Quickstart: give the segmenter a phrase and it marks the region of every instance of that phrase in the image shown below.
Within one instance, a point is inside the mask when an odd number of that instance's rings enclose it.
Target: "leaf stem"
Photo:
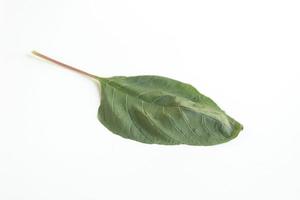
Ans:
[[[70,70],[75,71],[83,75],[85,75],[89,77],[97,80],[98,79],[100,78],[98,77],[97,76],[84,71],[71,66],[63,63],[54,59],[44,55],[36,51],[32,51],[32,54],[40,58],[42,58],[50,62],[58,65],[62,67],[66,68]]]

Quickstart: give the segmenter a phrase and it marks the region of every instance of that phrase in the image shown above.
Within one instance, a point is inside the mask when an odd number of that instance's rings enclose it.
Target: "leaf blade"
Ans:
[[[235,138],[242,129],[242,125],[229,116],[217,106],[217,104],[207,97],[198,92],[193,86],[168,78],[156,76],[137,76],[133,77],[115,77],[109,78],[104,81],[100,79],[101,85],[101,102],[98,113],[98,118],[102,124],[114,133],[126,138],[145,143],[152,144],[158,144],[173,145],[178,144],[197,145],[201,145],[205,146],[223,143]]]

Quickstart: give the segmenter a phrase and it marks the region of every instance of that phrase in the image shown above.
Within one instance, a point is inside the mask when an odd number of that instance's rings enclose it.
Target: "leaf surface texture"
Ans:
[[[123,77],[99,78],[101,86],[101,103],[98,112],[98,118],[102,124],[114,133],[128,139],[150,144],[155,144],[174,145],[178,144],[197,145],[205,146],[218,144],[226,142],[236,137],[243,128],[241,124],[236,121],[219,108],[218,105],[209,98],[200,93],[191,85],[168,78],[157,76],[134,76],[132,77]]]

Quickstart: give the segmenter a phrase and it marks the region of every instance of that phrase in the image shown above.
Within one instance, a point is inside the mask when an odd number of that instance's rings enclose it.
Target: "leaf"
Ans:
[[[209,98],[203,95],[190,85],[168,78],[156,76],[136,76],[134,77],[125,77],[99,78],[101,85],[101,103],[98,112],[98,118],[102,124],[114,133],[126,138],[149,144],[156,144],[173,145],[177,144],[198,145],[213,145],[223,143],[235,138],[242,129],[242,125],[230,117],[223,111]]]
[[[104,126],[114,133],[125,138],[149,144],[155,144],[174,145],[178,144],[195,145],[201,145],[205,146],[218,144],[226,142],[236,137],[243,128],[243,126],[225,113],[209,98],[198,92],[193,86],[168,78],[157,76],[142,76],[126,77],[122,76],[107,78],[102,78],[65,64],[48,57],[33,50],[34,55],[66,68],[87,76],[97,81],[101,86],[101,103],[98,112],[98,118]]]

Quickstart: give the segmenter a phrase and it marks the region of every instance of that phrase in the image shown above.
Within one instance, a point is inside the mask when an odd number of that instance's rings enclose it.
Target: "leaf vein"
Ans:
[[[114,112],[114,100],[115,92],[115,88],[113,88],[112,95],[112,112]]]
[[[200,137],[202,137],[200,135],[195,132],[192,128],[190,124],[190,122],[186,115],[185,114],[182,110],[181,107],[178,106],[178,108],[185,122],[192,133]]]
[[[142,100],[141,103],[142,101],[142,109],[145,115],[145,116],[148,120],[152,127],[154,127],[154,128],[159,130],[159,132],[161,132],[168,138],[174,141],[181,143],[181,142],[167,134],[159,128],[158,127],[154,125],[153,121],[144,108],[144,104]]]

